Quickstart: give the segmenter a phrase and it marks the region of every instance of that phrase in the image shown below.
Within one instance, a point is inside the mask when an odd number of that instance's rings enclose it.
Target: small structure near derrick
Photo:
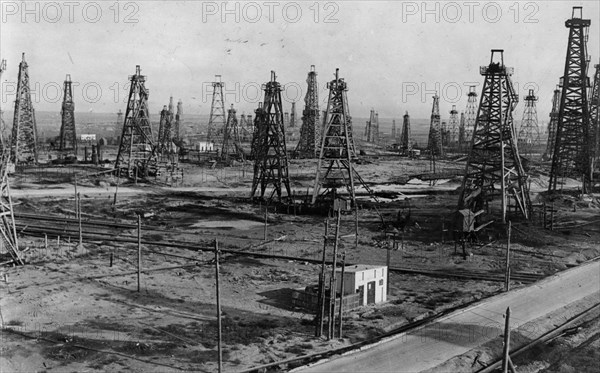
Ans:
[[[359,294],[359,306],[382,303],[387,301],[387,289],[388,285],[387,281],[388,267],[384,266],[367,265],[363,264],[356,265],[346,266],[344,269],[343,289],[341,289],[342,279],[342,268],[336,268],[336,274],[337,294],[343,292],[344,297],[348,295]]]

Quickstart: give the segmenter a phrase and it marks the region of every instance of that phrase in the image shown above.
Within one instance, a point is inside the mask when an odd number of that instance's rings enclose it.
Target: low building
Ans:
[[[196,145],[196,150],[202,152],[212,152],[214,149],[214,144],[213,142],[199,141]]]
[[[360,294],[359,299],[361,305],[375,304],[387,301],[387,266],[381,266],[358,264],[359,265],[346,266],[344,270],[344,296],[354,294]],[[341,268],[336,268],[336,284],[338,294],[341,290]]]

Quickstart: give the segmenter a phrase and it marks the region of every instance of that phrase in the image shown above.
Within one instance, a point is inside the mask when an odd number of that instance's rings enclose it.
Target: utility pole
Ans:
[[[507,234],[507,245],[506,249],[505,270],[505,290],[507,293],[510,289],[510,257],[511,225],[511,221],[508,221]]]
[[[138,227],[137,231],[138,249],[138,258],[137,279],[137,292],[139,293],[141,289],[140,281],[141,279],[142,257],[141,236],[141,215],[138,214]]]
[[[215,238],[215,265],[216,287],[217,310],[218,328],[218,372],[221,373],[222,371],[222,328],[221,311],[220,300],[219,277],[219,256],[220,252],[218,246],[218,242]]]
[[[322,336],[323,332],[323,327],[325,312],[325,277],[326,255],[329,237],[328,235],[329,227],[329,221],[327,218],[325,221],[325,232],[323,244],[323,250],[322,257],[321,270],[319,278],[319,285],[318,298],[317,321],[316,325],[315,336],[318,337]]]
[[[340,304],[338,314],[339,324],[338,335],[341,340],[343,337],[342,333],[343,317],[343,311],[344,289],[344,285],[345,265],[346,255],[345,250],[342,256],[342,262],[341,260],[342,267],[341,272],[340,289],[341,287],[340,296]]]
[[[329,306],[328,339],[334,338],[335,328],[335,312],[336,290],[336,277],[337,255],[337,251],[339,243],[339,233],[341,214],[339,208],[337,212],[337,217],[335,233],[335,237],[333,254],[332,273],[330,280],[330,289]]]
[[[79,235],[79,246],[81,247],[83,242],[82,239],[82,223],[81,204],[81,200],[80,193],[77,193],[77,215],[78,219]]]

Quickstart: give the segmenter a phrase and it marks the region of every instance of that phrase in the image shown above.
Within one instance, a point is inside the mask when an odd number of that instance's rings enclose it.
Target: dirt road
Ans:
[[[491,298],[466,309],[454,313],[424,327],[363,350],[309,367],[295,370],[299,372],[419,372],[434,368],[455,356],[466,353],[472,349],[494,339],[499,339],[503,332],[504,314],[507,307],[511,306],[511,330],[528,339],[535,338],[545,332],[539,328],[520,328],[520,326],[537,319],[564,306],[590,295],[600,294],[600,262],[596,261],[578,268],[563,272],[534,285]]]

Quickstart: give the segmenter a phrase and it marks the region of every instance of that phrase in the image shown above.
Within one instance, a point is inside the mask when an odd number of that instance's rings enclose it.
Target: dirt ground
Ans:
[[[398,327],[455,306],[478,300],[503,290],[503,282],[471,280],[391,273],[387,303],[362,307],[344,315],[344,339],[314,338],[313,314],[291,307],[290,291],[317,283],[320,266],[307,261],[321,258],[325,216],[268,211],[267,242],[264,238],[265,207],[248,202],[252,174],[250,165],[221,169],[208,169],[186,164],[184,180],[171,186],[121,184],[117,205],[112,205],[117,180],[111,177],[86,177],[82,173],[78,179],[83,218],[135,223],[136,215],[144,213],[142,238],[153,241],[186,242],[192,247],[210,248],[216,238],[220,248],[301,257],[307,262],[223,254],[220,264],[220,286],[223,323],[223,358],[225,371],[237,371],[284,359],[345,346],[381,335]],[[142,273],[141,292],[137,293],[137,244],[106,240],[86,241],[78,248],[77,237],[49,237],[47,249],[43,238],[27,235],[29,227],[20,226],[20,246],[29,248],[25,254],[28,266],[2,268],[0,286],[3,295],[0,304],[3,330],[0,363],[2,371],[185,371],[216,372],[217,354],[216,296],[214,254],[191,248],[172,248],[143,245],[143,268],[179,267]],[[448,222],[455,209],[460,178],[451,178],[431,183],[405,177],[428,171],[428,162],[382,157],[358,165],[358,171],[381,196],[378,207],[359,189],[361,203],[358,248],[354,244],[352,215],[343,217],[341,251],[346,253],[347,262],[385,265],[392,230],[398,210],[411,215],[404,231],[394,230],[400,249],[391,252],[391,265],[405,268],[485,271],[502,274],[505,262],[506,232],[499,220],[479,234],[479,244],[469,246],[467,260],[455,253]],[[555,230],[544,229],[538,213],[530,222],[515,218],[511,224],[511,270],[546,276],[600,255],[599,198],[582,200],[566,193],[554,199]],[[11,181],[16,213],[34,213],[74,217],[73,185],[51,172],[43,177],[31,174],[17,175]],[[541,367],[543,372],[578,371],[575,356],[598,356],[598,323],[588,323],[591,337],[579,344],[569,339],[556,342],[561,351],[579,354]],[[291,161],[290,176],[295,195],[304,195],[313,182],[315,161]],[[533,202],[542,203],[545,177],[542,166],[532,179]],[[113,237],[135,237],[136,231],[114,227]],[[439,169],[449,171],[463,167],[460,163],[440,162]],[[525,286],[514,281],[512,287]]]

